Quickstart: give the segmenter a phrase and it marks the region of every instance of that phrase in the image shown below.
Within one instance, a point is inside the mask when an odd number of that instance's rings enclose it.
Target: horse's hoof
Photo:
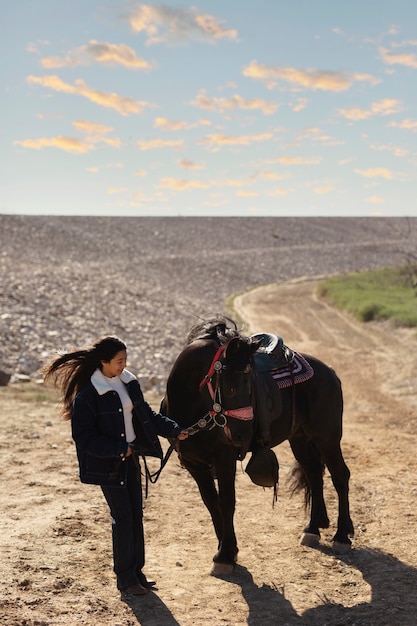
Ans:
[[[215,576],[225,576],[230,574],[233,573],[234,569],[234,565],[233,564],[221,563],[217,563],[215,562],[210,572],[210,575]]]
[[[302,545],[310,547],[314,547],[318,545],[319,545],[320,539],[320,535],[317,535],[312,533],[304,532],[300,540],[300,545]]]
[[[335,553],[344,554],[349,552],[351,548],[351,544],[349,543],[343,543],[336,541],[334,541],[333,546],[333,550]]]

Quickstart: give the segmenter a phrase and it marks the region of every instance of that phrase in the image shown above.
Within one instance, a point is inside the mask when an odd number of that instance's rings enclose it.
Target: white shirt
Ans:
[[[133,404],[124,384],[118,376],[110,378],[103,375],[103,377],[111,388],[115,390],[118,394],[122,404],[125,424],[126,440],[128,443],[133,442],[136,437],[133,426],[132,415]]]

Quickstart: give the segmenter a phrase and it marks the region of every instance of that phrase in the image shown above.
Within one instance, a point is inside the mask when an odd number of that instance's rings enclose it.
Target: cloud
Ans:
[[[302,165],[319,164],[322,159],[317,157],[313,158],[295,157],[287,156],[282,156],[267,162],[272,163],[280,163],[286,165]]]
[[[128,191],[128,189],[123,187],[118,188],[114,187],[110,187],[107,189],[107,193],[110,195],[121,194],[127,193]]]
[[[366,199],[367,202],[375,204],[380,204],[385,202],[384,198],[377,196],[373,196]]]
[[[188,159],[181,159],[178,161],[178,165],[182,168],[188,170],[202,169],[202,166]]]
[[[371,117],[380,115],[383,116],[398,113],[402,108],[401,102],[396,99],[382,99],[384,100],[372,103],[370,109],[362,109],[358,107],[347,108],[339,109],[338,112],[341,116],[353,121],[368,119]]]
[[[182,179],[170,178],[163,178],[160,182],[160,187],[166,189],[170,189],[174,191],[184,191],[191,188],[208,189],[209,185],[200,181],[187,181]]]
[[[237,40],[238,34],[236,30],[227,28],[213,15],[198,13],[195,8],[177,8],[160,5],[153,6],[142,4],[128,15],[128,19],[133,32],[143,32],[147,37],[147,45],[165,42],[181,42],[189,40],[198,40],[213,43],[222,39]]]
[[[342,72],[310,69],[299,69],[288,67],[280,67],[260,64],[256,61],[252,61],[243,71],[243,75],[247,77],[264,81],[270,87],[274,87],[278,81],[283,81],[288,83],[296,90],[302,89],[321,90],[327,91],[340,92],[348,90],[355,81],[365,81],[375,85],[381,81],[369,74],[355,73],[346,74]]]
[[[226,185],[232,187],[241,187],[246,185],[249,184],[248,181],[232,179],[228,179],[226,182]]]
[[[267,132],[262,134],[252,135],[229,136],[221,134],[211,134],[204,137],[200,142],[211,148],[216,149],[223,146],[243,146],[250,145],[257,142],[266,141],[273,137],[272,133]]]
[[[331,146],[343,144],[343,141],[336,140],[329,135],[324,134],[320,128],[316,127],[307,127],[297,134],[296,139],[297,142],[308,140],[314,142],[319,142],[325,145]]]
[[[58,76],[54,75],[39,77],[30,75],[27,79],[28,84],[38,84],[53,91],[67,93],[65,94],[79,95],[101,106],[113,109],[124,116],[142,113],[146,107],[156,107],[153,104],[142,101],[136,101],[130,98],[120,96],[115,93],[109,93],[91,89],[81,80],[75,81],[75,85],[71,85],[62,81]]]
[[[395,64],[413,68],[417,69],[417,56],[414,54],[395,54],[385,48],[381,47],[380,46],[379,50],[382,59],[386,64],[391,65],[395,65]]]
[[[137,144],[138,148],[142,151],[145,151],[153,149],[170,148],[176,150],[182,148],[184,141],[182,140],[175,140],[167,141],[160,139],[153,139],[155,140],[142,141],[138,141]]]
[[[113,147],[120,147],[121,143],[120,139],[114,139],[106,137],[108,133],[114,130],[112,127],[101,124],[94,123],[86,121],[74,121],[73,124],[74,128],[85,135],[85,138],[88,143],[105,143]]]
[[[75,138],[63,136],[48,138],[29,139],[21,141],[13,142],[26,148],[39,150],[48,147],[52,147],[73,153],[80,154],[86,153],[94,149],[94,144],[104,143],[112,147],[119,148],[121,144],[121,140],[105,137],[109,132],[114,131],[112,127],[85,121],[76,121],[71,125],[80,133],[85,136],[83,140]]]
[[[51,138],[39,138],[34,140],[30,139],[20,141],[16,140],[13,143],[29,149],[40,150],[44,148],[51,147],[59,149],[70,153],[83,154],[90,151],[94,148],[90,143],[74,138],[63,136],[58,136]]]
[[[48,69],[66,67],[75,67],[81,65],[90,65],[94,63],[100,63],[109,66],[114,66],[121,65],[129,69],[149,71],[155,69],[156,65],[138,57],[133,49],[126,45],[122,44],[112,44],[105,42],[99,42],[95,40],[91,40],[88,44],[75,49],[71,51],[64,57],[46,57],[40,60],[43,67]]]
[[[154,119],[154,127],[164,131],[174,131],[191,128],[195,127],[195,124],[191,124],[187,122],[183,121],[179,121],[171,120],[161,117],[159,117]]]
[[[392,122],[388,125],[391,127],[396,127],[401,129],[410,130],[413,132],[417,132],[417,120],[406,119],[401,122]]]
[[[369,168],[365,170],[354,169],[354,171],[358,174],[365,177],[370,178],[376,178],[381,177],[389,180],[393,178],[393,172],[387,168]]]
[[[207,96],[205,90],[201,90],[194,101],[191,102],[191,104],[200,108],[214,111],[223,112],[239,109],[244,110],[261,110],[266,116],[276,112],[280,105],[277,103],[269,102],[262,99],[246,99],[237,94],[234,95],[230,98],[220,98]]]
[[[265,171],[260,173],[260,177],[264,179],[265,180],[280,180],[285,177],[281,174],[274,172]]]
[[[404,157],[408,155],[409,154],[409,150],[401,147],[399,146],[393,146],[381,144],[370,144],[370,148],[374,150],[381,151],[386,151],[390,152],[396,157]],[[417,123],[416,125],[416,131],[417,129]]]
[[[259,193],[254,191],[240,190],[239,189],[236,193],[236,196],[239,197],[254,197],[259,195]]]
[[[275,196],[284,196],[289,194],[287,193],[291,193],[291,189],[280,188],[276,188],[276,189],[269,192],[268,191],[268,196],[274,197]]]
[[[315,194],[322,195],[326,194],[333,190],[333,187],[324,185],[314,188],[314,190],[313,190]]]
[[[304,98],[298,98],[297,103],[291,106],[294,112],[298,112],[304,109],[306,106],[308,102],[308,99]]]

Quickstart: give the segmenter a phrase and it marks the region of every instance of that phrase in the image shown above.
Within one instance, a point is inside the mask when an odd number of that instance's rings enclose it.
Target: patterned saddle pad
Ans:
[[[314,371],[312,367],[302,355],[296,352],[293,352],[293,360],[287,365],[277,370],[270,371],[270,374],[277,384],[280,389],[285,388],[295,384],[305,382],[314,376]]]

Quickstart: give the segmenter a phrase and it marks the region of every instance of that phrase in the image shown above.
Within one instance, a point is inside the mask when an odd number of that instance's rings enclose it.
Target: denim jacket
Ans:
[[[73,403],[72,420],[72,436],[75,442],[79,466],[80,481],[84,483],[124,487],[126,483],[127,466],[125,461],[128,448],[126,437],[122,403],[117,392],[112,389],[99,369],[93,373],[88,384],[80,390]],[[153,456],[162,459],[163,454],[158,435],[168,438],[174,438],[180,433],[181,427],[174,421],[154,411],[144,399],[139,383],[135,376],[125,369],[120,376],[132,401],[133,407],[133,426],[136,434],[135,447],[141,455]]]

